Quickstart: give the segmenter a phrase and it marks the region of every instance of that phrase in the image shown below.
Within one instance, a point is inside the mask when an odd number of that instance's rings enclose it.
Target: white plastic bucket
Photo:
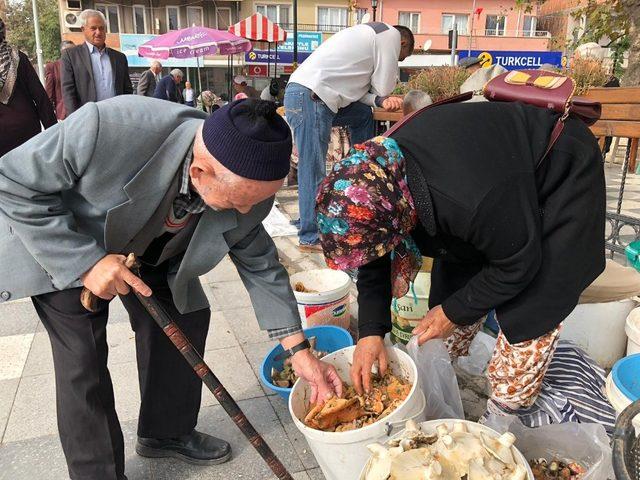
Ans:
[[[607,397],[615,410],[617,415],[620,415],[624,409],[632,403],[630,399],[622,392],[616,386],[611,373],[607,377],[605,387]],[[632,423],[635,427],[636,431],[640,433],[640,414],[633,419]]]
[[[626,320],[625,332],[626,332],[628,338],[627,343],[627,349],[626,356],[630,355],[640,353],[640,308],[636,308],[629,314]]]
[[[298,306],[303,328],[321,325],[335,325],[348,330],[350,325],[349,296],[351,281],[350,276],[341,271],[326,269],[319,269],[295,273],[291,276],[290,280]],[[306,288],[315,292],[295,292],[295,286],[298,282],[302,283]]]
[[[611,368],[617,360],[625,356],[625,352],[627,345],[627,336],[625,332],[626,318],[636,305],[635,301],[628,299],[614,302],[583,304],[579,304],[563,322],[559,338],[572,341],[586,351],[593,360],[605,369]]]
[[[424,420],[425,397],[418,383],[417,369],[412,359],[406,353],[390,346],[387,350],[389,366],[393,373],[411,381],[413,385],[407,398],[398,408],[385,418],[371,425],[355,430],[344,432],[324,432],[307,427],[303,421],[309,409],[310,386],[300,378],[295,384],[289,397],[289,409],[295,425],[305,437],[324,475],[327,480],[346,480],[357,479],[361,470],[371,456],[365,445],[376,442],[384,443],[390,435],[404,428],[404,423],[411,418],[418,423]],[[355,346],[351,346],[328,355],[322,360],[334,365],[342,379],[348,379]]]
[[[449,429],[452,429],[455,423],[464,423],[470,433],[477,434],[483,433],[494,438],[499,438],[500,434],[494,430],[484,425],[465,420],[457,419],[440,419],[422,422],[418,425],[423,432],[431,433],[435,432],[437,425],[446,424]],[[517,464],[518,464],[525,468],[528,474],[528,480],[533,480],[534,478],[530,467],[527,461],[521,452],[517,448],[513,447],[514,456]],[[359,477],[356,477],[360,480],[365,480],[365,477],[370,460],[368,460],[361,472]],[[398,432],[394,437],[398,437],[402,432]]]

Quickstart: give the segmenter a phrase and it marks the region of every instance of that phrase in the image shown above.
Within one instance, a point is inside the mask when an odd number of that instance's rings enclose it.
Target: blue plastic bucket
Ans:
[[[612,376],[614,384],[619,391],[632,402],[640,399],[640,354],[635,354],[623,358],[614,364],[612,371]]]
[[[339,327],[329,325],[304,328],[304,333],[307,338],[316,337],[316,350],[331,353],[344,348],[354,345],[353,339],[348,331]],[[269,353],[263,361],[260,370],[260,379],[263,385],[270,389],[286,400],[288,400],[292,388],[287,388],[279,387],[273,384],[271,380],[271,371],[273,367],[280,371],[283,367],[283,360],[277,362],[273,361],[276,356],[283,352],[282,346],[278,343]]]

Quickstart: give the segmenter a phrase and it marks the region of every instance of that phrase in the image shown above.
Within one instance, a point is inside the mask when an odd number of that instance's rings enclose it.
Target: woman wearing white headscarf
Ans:
[[[58,122],[50,101],[43,86],[29,61],[28,57],[6,41],[6,28],[4,22],[0,18],[0,123],[2,130],[0,137],[0,157],[39,133],[42,129],[41,124],[45,129]]]

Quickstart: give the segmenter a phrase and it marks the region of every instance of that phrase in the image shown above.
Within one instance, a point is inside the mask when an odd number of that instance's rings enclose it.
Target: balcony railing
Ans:
[[[348,27],[348,25],[313,24],[308,24],[298,23],[298,31],[306,31],[329,32],[337,32]],[[278,25],[284,29],[292,31],[294,27],[294,23],[279,23]]]
[[[485,36],[492,37],[514,37],[537,38],[551,38],[550,32],[541,30],[535,31],[511,30],[489,29],[474,29],[473,34],[474,37],[481,37]],[[348,27],[348,25],[311,24],[310,24],[298,23],[298,30],[303,31],[336,32]],[[419,32],[420,35],[447,35],[448,31],[428,31],[426,32]],[[293,23],[281,23],[278,25],[289,31],[293,30]],[[458,31],[459,35],[464,36],[469,35],[466,29],[463,31]]]

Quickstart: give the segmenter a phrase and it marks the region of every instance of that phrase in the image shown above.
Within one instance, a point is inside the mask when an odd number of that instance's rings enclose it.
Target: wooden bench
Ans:
[[[638,141],[640,137],[640,88],[636,87],[628,88],[591,88],[584,96],[602,104],[602,118],[590,128],[595,136],[599,138],[600,145],[604,148],[604,137],[621,137],[630,139],[625,162],[630,172],[635,172],[637,163]]]
[[[610,251],[613,259],[614,252],[624,255],[624,248],[629,240],[621,238],[623,229],[628,233],[633,231],[632,238],[636,240],[640,238],[640,219],[621,213],[627,175],[628,171],[635,174],[637,162],[638,147],[640,135],[640,88],[636,87],[626,88],[615,87],[617,88],[592,88],[583,96],[602,103],[602,117],[590,128],[594,134],[598,138],[600,146],[604,147],[605,137],[618,137],[627,138],[628,140],[617,197],[617,205],[615,209],[607,208],[606,217],[609,228],[606,235],[606,249]]]

